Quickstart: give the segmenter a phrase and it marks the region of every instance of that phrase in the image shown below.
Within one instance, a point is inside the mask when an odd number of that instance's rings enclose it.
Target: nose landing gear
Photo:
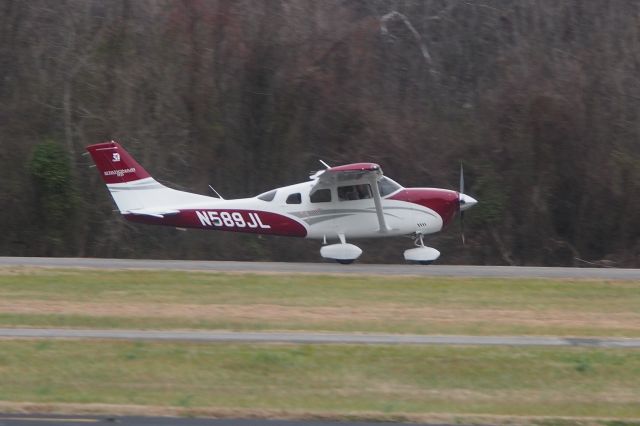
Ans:
[[[425,246],[423,239],[425,234],[417,233],[414,242],[416,248],[405,250],[404,255],[405,260],[409,262],[416,263],[423,265],[428,265],[432,263],[440,256],[440,252],[434,248],[429,247]]]

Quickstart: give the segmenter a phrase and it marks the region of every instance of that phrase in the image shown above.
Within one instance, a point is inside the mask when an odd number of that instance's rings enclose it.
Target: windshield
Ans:
[[[401,186],[392,180],[384,176],[378,181],[379,193],[383,197],[392,193],[402,188]]]

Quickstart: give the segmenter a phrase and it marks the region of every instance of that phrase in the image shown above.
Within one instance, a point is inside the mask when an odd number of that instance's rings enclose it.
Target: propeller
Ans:
[[[460,165],[460,176],[459,195],[460,217],[460,221],[461,235],[463,247],[465,245],[464,222],[464,211],[461,207],[465,204],[466,201],[463,196],[464,194],[464,172],[462,162]]]
[[[464,221],[464,211],[476,205],[478,201],[472,197],[464,193],[464,172],[462,163],[461,162],[460,171],[460,185],[458,198],[459,206],[460,218],[461,234],[463,246],[465,244]]]

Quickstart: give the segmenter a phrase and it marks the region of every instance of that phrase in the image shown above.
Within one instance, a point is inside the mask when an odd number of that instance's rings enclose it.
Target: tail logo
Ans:
[[[120,160],[120,154],[116,152],[114,152],[112,157],[112,161],[115,162],[119,162]]]
[[[130,168],[128,169],[124,169],[112,170],[104,171],[104,176],[111,176],[115,175],[119,177],[123,177],[126,174],[133,173],[137,172],[135,168]]]

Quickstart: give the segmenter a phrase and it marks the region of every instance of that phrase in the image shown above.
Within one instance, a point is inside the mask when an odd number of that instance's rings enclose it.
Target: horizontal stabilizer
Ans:
[[[131,214],[135,215],[148,216],[160,218],[164,218],[165,216],[169,216],[178,214],[181,210],[166,209],[168,210],[146,209],[133,209],[135,210],[124,211],[123,214]]]

